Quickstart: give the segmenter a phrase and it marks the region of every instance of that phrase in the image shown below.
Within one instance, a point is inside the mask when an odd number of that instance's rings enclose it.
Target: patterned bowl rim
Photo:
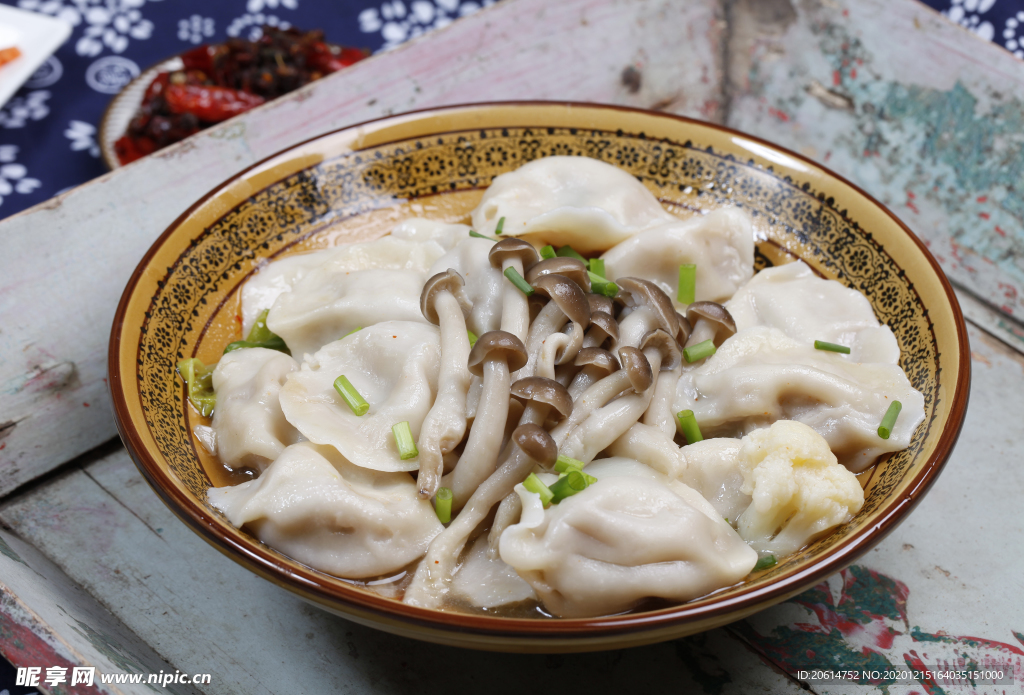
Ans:
[[[257,574],[314,602],[365,624],[410,628],[442,642],[446,633],[502,638],[520,643],[533,640],[547,641],[552,648],[572,643],[585,649],[604,649],[610,639],[643,633],[663,632],[666,636],[630,641],[630,645],[670,638],[671,629],[687,623],[713,621],[724,624],[785,600],[849,565],[892,532],[930,489],[951,454],[964,424],[971,378],[970,351],[963,315],[949,280],[925,245],[896,215],[860,187],[809,158],[765,140],[728,127],[678,115],[625,106],[582,102],[539,100],[522,100],[456,104],[414,110],[345,126],[301,141],[240,171],[195,202],[160,235],[140,261],[122,295],[114,319],[108,353],[108,370],[116,423],[120,437],[144,477],[168,507],[197,534],[220,551]],[[296,562],[297,568],[263,549],[258,541],[225,537],[210,512],[174,484],[147,447],[137,428],[146,424],[134,422],[123,388],[120,361],[123,328],[129,303],[152,258],[173,233],[196,210],[250,172],[269,161],[318,140],[365,127],[471,110],[505,108],[594,109],[657,117],[717,131],[751,141],[769,150],[793,159],[846,186],[884,214],[916,245],[940,284],[953,315],[959,352],[958,378],[950,398],[949,412],[933,453],[899,497],[885,501],[876,523],[854,532],[805,566],[762,586],[743,589],[735,595],[701,605],[686,603],[652,611],[591,618],[569,619],[510,618],[442,611],[411,606],[356,588],[342,585],[326,586],[319,579],[319,573]],[[495,649],[484,640],[476,648]],[[586,645],[602,639],[606,644]]]

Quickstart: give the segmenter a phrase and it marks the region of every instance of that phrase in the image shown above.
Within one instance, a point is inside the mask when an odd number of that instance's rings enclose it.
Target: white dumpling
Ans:
[[[725,341],[715,354],[698,367],[683,373],[677,385],[674,410],[691,409],[705,437],[737,437],[780,420],[797,420],[810,426],[825,438],[840,462],[855,473],[870,466],[881,454],[907,449],[917,427],[924,420],[924,398],[914,389],[898,364],[853,362],[850,356],[813,349],[813,345],[794,341],[777,328],[757,327],[744,330]],[[900,401],[903,408],[889,439],[881,439],[876,431],[892,400]]]
[[[488,537],[483,533],[466,552],[459,568],[452,582],[452,591],[455,596],[475,607],[486,609],[537,598],[530,585],[518,575],[514,569],[498,558],[490,558],[488,551]]]
[[[754,233],[749,214],[737,208],[726,208],[684,221],[676,219],[648,229],[623,241],[603,254],[607,277],[614,279],[621,277],[641,277],[655,282],[674,302],[678,292],[679,265],[696,264],[696,300],[724,302],[753,277],[754,249]]]
[[[434,242],[440,245],[444,251],[449,251],[459,242],[469,237],[470,227],[463,224],[446,222],[424,218],[414,217],[399,222],[391,231],[392,237],[413,242]]]
[[[739,290],[725,306],[734,318],[738,330],[759,326],[778,328],[795,341],[812,345],[816,339],[851,347],[850,359],[856,362],[881,362],[895,364],[899,361],[900,351],[894,335],[888,327],[880,325],[868,300],[863,294],[836,281],[819,278],[802,260],[781,266],[764,269]]]
[[[279,401],[279,393],[288,375],[298,369],[297,363],[288,355],[278,351],[261,348],[245,348],[229,352],[220,359],[212,375],[213,386],[216,394],[216,404],[212,423],[215,446],[222,463],[232,468],[251,467],[262,471],[289,445],[299,440],[299,432],[284,418]]]
[[[415,240],[388,235],[373,241],[347,244],[310,253],[286,257],[263,267],[243,285],[241,293],[243,324],[243,334],[247,335],[257,317],[263,310],[270,309],[281,295],[291,291],[308,275],[315,270],[320,270],[328,276],[370,269],[407,270],[422,274],[446,251],[441,242],[446,239],[443,231],[435,230],[436,237],[423,233]],[[301,356],[290,343],[286,340],[295,355]]]
[[[742,580],[754,566],[758,557],[726,522],[692,491],[689,501],[658,480],[632,475],[608,476],[544,511],[538,496],[516,486],[524,505],[521,521],[505,530],[499,542],[500,557],[530,583],[548,611],[560,617],[588,617],[612,614],[627,610],[645,597],[656,597],[674,601],[687,601]]]
[[[503,303],[503,284],[505,280],[500,269],[491,266],[488,256],[495,243],[488,240],[471,237],[460,242],[450,251],[436,261],[426,274],[428,278],[445,271],[450,268],[456,270],[465,281],[464,294],[472,304],[472,310],[467,317],[467,328],[479,337],[488,331],[499,330]]]
[[[569,245],[581,253],[605,250],[644,229],[676,218],[666,211],[651,192],[634,177],[623,170],[598,160],[584,157],[555,156],[535,160],[495,178],[472,215],[473,229],[486,234],[494,234],[498,220],[504,216],[503,235],[521,236],[538,246],[552,244],[556,246]]]
[[[420,307],[420,297],[427,273],[408,270],[385,270],[377,269],[335,273],[329,267],[319,267],[309,272],[291,291],[280,296],[271,309],[267,319],[267,327],[281,337],[297,357],[314,353],[327,343],[340,339],[358,328],[365,328],[384,321],[425,322]]]
[[[383,471],[410,471],[419,468],[418,458],[402,461],[391,428],[402,421],[409,422],[413,439],[418,439],[421,425],[435,398],[440,364],[440,339],[438,329],[430,324],[404,321],[386,321],[358,331],[342,339],[328,344],[304,361],[300,369],[289,377],[281,391],[281,406],[288,421],[312,442],[335,447],[347,460],[358,466]],[[367,413],[357,417],[333,387],[334,381],[344,374],[370,407]]]
[[[236,486],[208,490],[209,500],[237,527],[244,527],[264,543],[304,564],[337,576],[355,579],[376,577],[401,568],[422,557],[431,540],[444,529],[429,502],[419,498],[414,480],[407,473],[384,473],[353,466],[331,449],[304,442],[288,447],[259,478]]]

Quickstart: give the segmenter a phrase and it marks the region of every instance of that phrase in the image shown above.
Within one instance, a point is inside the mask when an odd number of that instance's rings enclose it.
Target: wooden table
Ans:
[[[537,691],[646,692],[865,692],[872,685],[802,683],[797,672],[811,665],[899,666],[995,658],[1018,666],[1015,684],[996,688],[893,684],[887,692],[1021,692],[1024,679],[1024,517],[1020,513],[1024,476],[1015,454],[1024,448],[1024,331],[1014,317],[1024,315],[1024,64],[910,0],[721,0],[562,0],[506,0],[501,4],[331,77],[0,223],[0,633],[0,652],[16,665],[93,666],[101,672],[210,673],[210,685],[168,687],[171,692],[233,693]],[[381,115],[447,103],[526,98],[589,100],[654,108],[728,124],[797,150],[844,174],[887,204],[927,241],[958,289],[970,326],[974,374],[971,404],[959,445],[934,488],[903,525],[851,567],[801,596],[728,627],[669,643],[627,651],[569,656],[528,656],[476,653],[400,639],[330,616],[230,562],[179,523],[146,485],[115,437],[106,387],[106,342],[116,301],[138,259],[161,231],[203,192],[256,160],[316,134]],[[71,689],[63,683],[52,692],[143,692],[147,686],[115,685]]]

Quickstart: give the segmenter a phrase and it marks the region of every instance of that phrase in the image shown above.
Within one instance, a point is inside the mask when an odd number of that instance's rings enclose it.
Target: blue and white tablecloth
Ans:
[[[219,0],[0,0],[4,4],[63,18],[75,27],[71,37],[0,111],[0,219],[104,173],[96,140],[98,123],[112,95],[147,67],[200,43],[221,41],[229,37],[258,37],[262,25],[323,29],[329,42],[381,51],[496,2],[490,0]],[[926,0],[952,20],[1024,58],[1024,0]]]

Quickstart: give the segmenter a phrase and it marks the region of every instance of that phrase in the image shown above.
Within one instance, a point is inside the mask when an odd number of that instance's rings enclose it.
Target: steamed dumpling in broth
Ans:
[[[223,512],[232,524],[249,530],[264,543],[312,567],[338,576],[355,579],[375,577],[401,569],[421,556],[429,543],[443,528],[429,502],[418,498],[414,481],[407,474],[379,472],[352,465],[332,449],[305,442],[288,447],[259,478],[231,487],[210,489],[210,502]]]
[[[637,233],[660,223],[676,220],[644,185],[622,169],[595,159],[579,157],[553,156],[535,160],[495,178],[472,215],[473,227],[479,232],[493,235],[500,219],[505,218],[502,235],[522,237],[536,245],[569,245],[581,253],[603,251]]]
[[[495,243],[490,240],[470,237],[461,241],[436,261],[428,272],[427,277],[431,277],[450,268],[458,272],[465,282],[463,292],[472,305],[472,310],[466,318],[468,328],[478,336],[499,328],[501,316],[503,287],[506,280],[503,276],[500,268],[493,267],[490,262],[488,256]]]
[[[440,367],[440,341],[438,328],[425,322],[385,321],[360,330],[340,340],[327,344],[304,362],[299,370],[290,376],[281,391],[281,407],[289,422],[313,443],[335,447],[348,461],[358,466],[383,471],[409,471],[418,469],[418,459],[402,460],[394,440],[391,426],[404,421],[409,422],[414,439],[418,437],[420,428],[435,398]],[[358,417],[333,388],[334,381],[344,374],[370,406],[366,414]]]

